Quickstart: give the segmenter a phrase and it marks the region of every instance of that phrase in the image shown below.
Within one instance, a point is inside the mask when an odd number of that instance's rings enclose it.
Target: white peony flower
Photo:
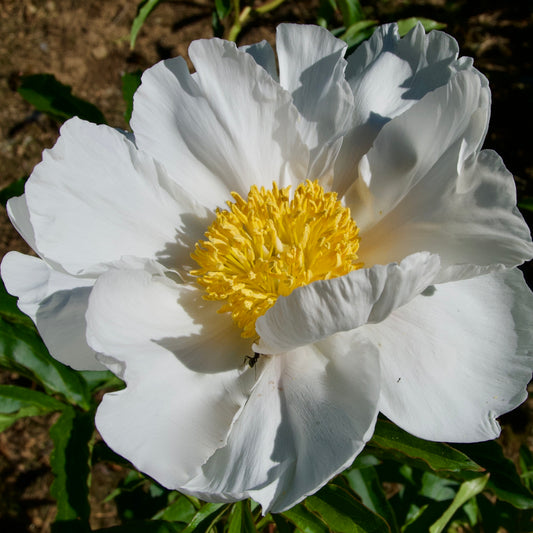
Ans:
[[[64,124],[56,147],[45,152],[26,185],[25,195],[8,202],[10,219],[41,258],[11,252],[2,261],[2,276],[10,293],[19,297],[19,308],[32,317],[54,357],[78,370],[108,368],[126,381],[126,389],[105,395],[97,414],[96,424],[107,444],[165,486],[215,502],[255,498],[267,512],[287,510],[348,466],[372,436],[378,410],[409,432],[426,439],[468,442],[495,438],[500,431],[496,418],[523,402],[532,368],[532,296],[515,266],[533,257],[529,230],[517,210],[513,179],[496,153],[481,148],[488,126],[490,97],[487,81],[458,50],[455,40],[439,31],[425,35],[420,25],[401,40],[395,25],[384,26],[345,60],[345,44],[317,26],[280,25],[277,35],[278,74],[274,53],[266,42],[239,49],[232,43],[215,39],[192,42],[189,54],[197,72],[190,74],[182,57],[161,62],[146,72],[135,98],[131,134],[73,119]]]

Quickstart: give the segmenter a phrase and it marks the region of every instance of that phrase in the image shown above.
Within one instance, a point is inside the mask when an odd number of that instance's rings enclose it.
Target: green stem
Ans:
[[[233,25],[230,29],[228,36],[228,40],[235,42],[238,36],[242,29],[242,27],[246,22],[249,17],[252,10],[249,6],[246,6],[240,14],[236,9],[235,11],[236,15],[235,20]],[[235,9],[239,4],[239,0],[235,0]]]
[[[272,1],[262,6],[255,9],[254,10],[255,13],[259,14],[263,14],[268,12],[276,8],[284,2],[286,0],[272,0]]]
[[[286,0],[273,0],[264,5],[254,9],[248,6],[246,6],[239,14],[240,6],[240,0],[233,0],[233,7],[235,14],[235,20],[228,34],[228,40],[235,42],[243,27],[251,16],[256,14],[261,15],[271,11],[283,3]]]

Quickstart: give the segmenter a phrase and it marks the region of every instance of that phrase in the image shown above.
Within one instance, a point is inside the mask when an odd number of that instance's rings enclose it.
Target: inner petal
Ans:
[[[217,211],[217,217],[205,234],[207,239],[199,241],[191,256],[201,267],[191,272],[206,292],[204,298],[224,302],[218,312],[230,312],[234,321],[242,330],[242,336],[246,338],[258,338],[255,328],[256,319],[274,305],[279,295],[287,296],[296,288],[315,281],[336,278],[363,266],[357,255],[359,244],[358,228],[351,216],[350,210],[342,205],[335,192],[325,192],[318,182],[309,180],[298,186],[291,198],[289,186],[280,190],[275,182],[270,190],[252,186],[246,200],[233,191],[234,202],[227,202],[228,209]]]

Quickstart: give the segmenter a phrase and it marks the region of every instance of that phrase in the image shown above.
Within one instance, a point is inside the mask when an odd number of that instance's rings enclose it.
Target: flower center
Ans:
[[[246,200],[233,191],[234,202],[227,202],[228,210],[217,210],[217,216],[205,234],[207,240],[200,240],[191,256],[201,267],[191,272],[206,292],[204,299],[224,302],[219,312],[230,312],[235,323],[240,327],[244,338],[256,337],[255,320],[274,305],[279,295],[287,296],[296,288],[315,281],[339,277],[363,266],[357,255],[359,245],[358,228],[351,216],[348,208],[342,206],[335,192],[327,192],[317,183],[308,180],[297,187],[291,200],[288,187],[280,190],[274,182],[271,191],[252,186]]]

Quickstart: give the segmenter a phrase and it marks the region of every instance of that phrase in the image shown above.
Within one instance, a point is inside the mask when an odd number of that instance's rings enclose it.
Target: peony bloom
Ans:
[[[426,439],[465,442],[492,439],[500,433],[496,418],[523,402],[532,368],[532,296],[516,266],[533,256],[529,230],[517,210],[513,178],[497,154],[481,148],[488,126],[490,97],[487,81],[458,50],[456,41],[439,31],[425,35],[420,25],[401,40],[395,25],[384,26],[345,60],[345,44],[317,26],[280,25],[277,35],[278,72],[273,51],[266,42],[238,49],[233,43],[215,39],[192,42],[189,55],[197,71],[191,75],[182,57],[161,62],[146,72],[135,98],[131,134],[73,119],[64,124],[58,141],[32,173],[23,196],[8,202],[10,219],[40,258],[10,252],[2,261],[2,277],[23,311],[32,317],[54,357],[76,369],[109,369],[126,381],[126,389],[105,395],[95,421],[107,444],[161,484],[209,501],[232,501],[251,497],[273,512],[288,509],[347,467],[372,435],[378,410],[409,432]]]

